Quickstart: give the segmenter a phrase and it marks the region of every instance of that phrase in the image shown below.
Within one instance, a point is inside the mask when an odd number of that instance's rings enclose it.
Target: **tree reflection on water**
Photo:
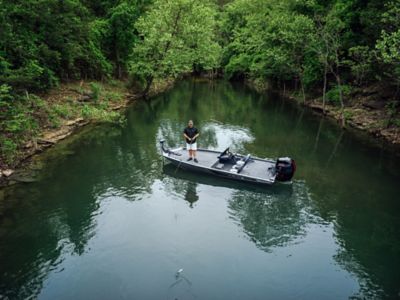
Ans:
[[[232,217],[243,229],[251,241],[255,243],[257,247],[265,251],[270,251],[275,247],[285,246],[296,241],[300,237],[305,235],[306,231],[305,226],[316,219],[309,212],[311,203],[310,202],[304,186],[301,182],[296,182],[293,188],[287,187],[279,187],[272,191],[260,192],[245,191],[239,190],[235,191],[229,202],[230,213]]]
[[[189,201],[187,196],[191,195],[192,199],[198,200],[198,196],[195,192],[194,188],[199,184],[224,187],[231,189],[231,195],[228,201],[229,213],[231,217],[243,230],[249,238],[252,241],[261,249],[268,252],[274,247],[284,246],[295,241],[306,233],[305,228],[307,224],[315,222],[321,222],[321,219],[311,213],[311,203],[304,182],[295,182],[293,186],[287,185],[283,185],[271,187],[260,187],[255,185],[233,181],[226,179],[188,172],[176,169],[176,167],[170,164],[166,164],[163,168],[163,173],[175,179],[171,183],[175,191],[184,195],[185,200]]]
[[[128,121],[125,129],[106,125],[90,129],[64,149],[50,151],[43,177],[39,182],[11,188],[4,195],[0,195],[0,297],[19,298],[35,297],[42,288],[47,275],[60,265],[66,253],[81,255],[87,251],[88,243],[95,233],[96,219],[103,196],[109,194],[120,196],[131,203],[151,193],[155,181],[163,182],[162,191],[176,193],[190,208],[200,207],[203,184],[228,190],[226,202],[231,219],[259,249],[270,252],[277,248],[299,243],[306,233],[308,224],[329,224],[335,234],[331,239],[338,250],[333,259],[345,270],[357,279],[361,288],[358,298],[397,298],[399,293],[400,271],[400,229],[398,189],[400,162],[388,152],[368,147],[347,133],[342,132],[327,121],[316,119],[307,112],[285,101],[273,101],[267,97],[252,93],[241,87],[236,89],[229,83],[201,84],[185,81],[172,91],[149,102],[139,102],[126,114]],[[194,118],[202,134],[199,140],[200,147],[222,148],[236,142],[237,151],[272,157],[289,154],[297,160],[299,168],[293,186],[282,186],[263,188],[228,180],[177,171],[175,166],[165,165],[163,171],[158,146],[158,139],[164,137],[170,146],[183,144],[182,131],[189,118]]]

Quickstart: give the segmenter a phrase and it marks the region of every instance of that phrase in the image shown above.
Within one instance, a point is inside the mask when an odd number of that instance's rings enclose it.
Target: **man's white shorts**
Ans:
[[[186,145],[186,149],[189,150],[197,150],[197,143],[193,143],[191,144],[187,143]]]

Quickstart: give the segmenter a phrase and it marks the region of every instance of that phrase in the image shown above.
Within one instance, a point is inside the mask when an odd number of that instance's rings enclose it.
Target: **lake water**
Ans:
[[[0,192],[0,298],[21,299],[29,298],[50,299],[328,299],[365,298],[369,299],[398,298],[400,289],[400,160],[393,150],[389,151],[362,135],[342,131],[334,124],[274,95],[260,95],[242,86],[223,82],[198,82],[189,80],[180,83],[168,93],[154,98],[151,102],[136,102],[126,113],[127,123],[125,127],[102,125],[88,128],[78,135],[63,142],[47,152],[38,172],[41,179],[34,183],[16,185]],[[182,131],[189,119],[193,119],[201,134],[198,143],[200,147],[223,150],[227,145],[237,152],[263,157],[292,156],[299,167],[292,185],[280,185],[262,188],[208,176],[184,172],[161,161],[158,140],[164,137],[170,147],[183,144]]]

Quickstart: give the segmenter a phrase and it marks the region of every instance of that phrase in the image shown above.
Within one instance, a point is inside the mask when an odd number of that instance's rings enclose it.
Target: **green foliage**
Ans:
[[[376,63],[376,53],[367,46],[356,46],[349,49],[349,55],[351,59],[345,62],[350,66],[352,74],[357,85],[362,85],[366,80],[370,80],[374,79],[374,63]]]
[[[127,68],[128,57],[131,53],[132,49],[138,38],[135,24],[141,12],[142,6],[135,0],[124,0],[110,10],[109,17],[107,21],[109,25],[109,37],[110,53],[114,60],[117,66],[117,73],[118,77],[122,77],[122,71]]]
[[[117,102],[121,100],[123,96],[121,93],[115,92],[108,92],[107,94],[106,92],[105,99],[106,101],[115,102]]]
[[[338,104],[340,103],[339,88],[338,86],[335,86],[327,92],[326,96],[328,101],[332,103],[333,104]],[[352,91],[352,90],[351,86],[347,85],[342,85],[341,87],[343,96],[346,97],[350,95]]]
[[[6,162],[11,163],[16,156],[18,156],[18,147],[26,140],[36,135],[39,128],[38,120],[34,117],[37,97],[31,95],[27,96],[17,96],[13,94],[10,86],[4,84],[0,86],[0,160],[4,159]]]
[[[18,147],[17,143],[13,140],[9,138],[2,136],[0,136],[0,157],[6,158],[5,159],[7,163],[12,163],[13,160],[17,154],[17,147]]]
[[[232,35],[228,40],[224,56],[230,56],[229,60],[225,66],[225,71],[228,78],[232,77],[239,73],[243,73],[252,78],[287,80],[299,78],[303,79],[307,68],[307,80],[309,84],[315,80],[309,71],[313,68],[312,64],[305,66],[305,61],[315,62],[316,60],[310,50],[309,46],[313,38],[314,26],[312,20],[307,16],[291,12],[287,3],[277,3],[273,1],[251,1],[252,5],[243,1],[235,1],[228,5],[226,9],[228,15],[239,21],[239,27],[225,17],[223,21],[228,28],[232,28]]]
[[[400,127],[400,118],[394,118],[396,119],[392,119],[392,121],[391,121],[394,126],[399,127]]]
[[[59,128],[61,125],[61,119],[59,115],[54,111],[50,110],[48,113],[47,118],[48,118],[49,126],[52,128]]]
[[[6,72],[2,74],[0,80],[18,88],[42,90],[54,86],[58,81],[57,76],[64,77],[74,77],[83,66],[79,64],[84,61],[85,47],[88,38],[87,31],[87,9],[78,1],[72,0],[59,2],[48,0],[36,1],[32,0],[20,1],[3,0],[0,12],[0,46],[2,59],[6,61],[8,66]]]
[[[66,119],[70,118],[72,115],[71,109],[70,109],[69,105],[60,104],[56,104],[52,106],[52,108],[55,114],[60,117]]]
[[[206,70],[218,67],[220,54],[220,47],[215,40],[216,12],[216,8],[212,1],[184,0],[176,0],[170,1],[156,0],[151,8],[144,16],[140,17],[136,25],[141,40],[134,47],[130,62],[130,74],[146,83],[147,90],[155,78],[176,77],[184,73],[191,72],[196,65]]]
[[[40,126],[48,123],[54,127],[60,126],[63,120],[81,115],[86,118],[110,121],[120,118],[119,113],[107,113],[111,103],[120,101],[122,96],[116,85],[112,92],[104,92],[100,84],[92,83],[90,87],[94,101],[83,106],[67,100],[63,103],[49,104],[31,93],[46,91],[63,81],[87,79],[109,80],[114,76],[118,78],[129,76],[129,80],[142,83],[146,93],[153,82],[195,71],[222,69],[227,78],[248,78],[259,87],[265,87],[267,82],[282,81],[302,89],[318,89],[325,85],[334,86],[327,94],[328,102],[340,103],[339,86],[345,97],[350,95],[351,86],[361,86],[382,81],[393,93],[393,100],[398,101],[397,88],[400,82],[400,0],[381,1],[335,0],[237,0],[216,2],[212,0],[62,0],[0,0],[0,121],[1,156],[15,154],[23,142],[35,136]],[[390,122],[396,122],[395,113],[391,113]]]
[[[86,119],[90,119],[95,120],[102,122],[112,122],[110,123],[120,122],[120,115],[118,112],[114,111],[107,111],[107,110],[92,106],[85,104],[82,108],[81,112],[81,116]]]
[[[351,110],[345,110],[343,114],[343,115],[345,119],[345,120],[349,120],[353,118],[354,114]]]
[[[4,118],[7,115],[8,111],[12,104],[12,102],[14,99],[14,98],[11,93],[11,88],[9,85],[3,84],[4,85],[0,85],[0,118]]]
[[[223,47],[222,64],[227,78],[242,77],[270,81],[301,82],[305,88],[314,88],[323,84],[325,72],[330,85],[334,79],[336,85],[341,83],[361,86],[379,81],[396,86],[400,77],[399,57],[400,49],[400,1],[369,1],[363,5],[358,1],[336,0],[325,1],[317,0],[305,1],[287,0],[283,1],[261,0],[234,0],[225,5],[219,23],[219,29],[221,33],[220,42]]]
[[[389,76],[392,81],[398,84],[400,83],[400,29],[390,34],[382,30],[381,39],[377,42],[376,47],[378,51],[381,60],[387,65],[387,69],[385,71],[385,75]]]
[[[400,61],[400,29],[396,31],[391,33],[390,34],[384,31],[382,31],[381,39],[378,42],[376,46],[379,51],[382,58],[385,63],[399,63]]]
[[[100,84],[93,82],[91,84],[90,82],[91,95],[93,99],[94,102],[98,102],[101,96],[102,92],[102,88]]]
[[[386,109],[388,116],[386,127],[387,125],[387,127],[391,125],[399,126],[399,119],[396,119],[395,116],[397,114],[400,103],[397,101],[391,101],[386,104]]]
[[[381,31],[380,36],[376,43],[376,47],[378,54],[379,59],[382,61],[385,66],[384,74],[391,79],[393,83],[397,85],[400,84],[400,0],[395,0],[388,2],[385,6],[386,10],[382,13],[381,17],[381,21],[383,25],[383,29]]]
[[[97,78],[109,77],[111,75],[113,67],[111,63],[107,58],[105,52],[105,41],[108,37],[109,31],[109,25],[107,21],[99,19],[101,20],[95,20],[89,24],[89,37],[87,59],[89,69],[92,77]]]

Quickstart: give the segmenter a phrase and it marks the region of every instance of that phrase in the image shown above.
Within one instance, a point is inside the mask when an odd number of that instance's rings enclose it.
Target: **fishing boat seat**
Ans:
[[[219,162],[220,163],[224,164],[225,163],[230,163],[234,164],[236,163],[236,159],[235,155],[231,152],[229,151],[229,147],[226,149],[218,156]]]
[[[224,163],[233,162],[234,160],[234,156],[233,154],[229,152],[230,153],[228,153],[224,155],[219,157],[219,161],[220,163]]]

